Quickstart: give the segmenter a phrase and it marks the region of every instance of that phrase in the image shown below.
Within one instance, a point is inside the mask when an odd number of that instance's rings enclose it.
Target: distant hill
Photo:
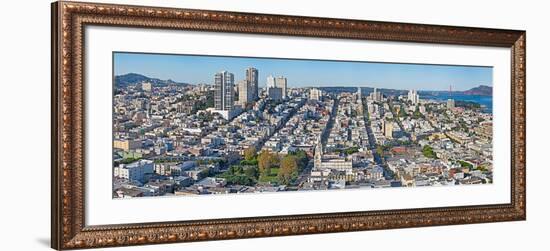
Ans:
[[[184,83],[176,82],[172,80],[168,79],[169,80],[163,80],[155,78],[151,78],[140,74],[134,73],[129,73],[127,74],[115,76],[115,85],[118,87],[122,87],[130,85],[138,84],[144,82],[149,82],[153,84],[153,86],[162,87],[162,86],[173,85],[180,85],[185,86],[189,85],[188,83]]]
[[[477,87],[475,87],[473,88],[463,92],[463,94],[470,95],[475,95],[488,96],[492,96],[493,92],[493,88],[491,86],[481,85]]]

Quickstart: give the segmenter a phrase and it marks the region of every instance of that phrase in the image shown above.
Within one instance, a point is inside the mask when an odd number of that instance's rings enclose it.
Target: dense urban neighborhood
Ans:
[[[117,79],[114,86],[113,129],[113,198],[129,198],[133,197],[246,193],[339,189],[436,186],[448,186],[492,183],[492,113],[476,102],[454,100],[451,89],[444,100],[422,95],[418,89],[392,91],[363,87],[346,87],[332,88],[317,86],[306,87],[290,86],[285,76],[268,76],[263,87],[259,87],[259,70],[253,67],[244,69],[245,79],[235,79],[233,72],[224,71],[211,73],[212,83],[186,84],[147,78],[124,82]]]

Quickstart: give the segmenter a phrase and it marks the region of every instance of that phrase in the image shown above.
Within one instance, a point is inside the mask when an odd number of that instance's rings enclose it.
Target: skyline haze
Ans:
[[[397,89],[435,90],[434,91],[448,90],[451,84],[454,91],[464,91],[482,85],[492,86],[492,67],[482,66],[464,66],[388,63],[344,61],[296,59],[261,58],[221,56],[182,55],[114,52],[114,75],[121,75],[132,73],[142,74],[153,78],[166,79],[193,84],[203,83],[212,84],[214,80],[214,74],[225,70],[235,74],[235,82],[245,78],[245,68],[250,67],[258,68],[259,74],[259,87],[265,87],[267,75],[287,77],[289,87],[335,87],[339,86],[370,87]]]

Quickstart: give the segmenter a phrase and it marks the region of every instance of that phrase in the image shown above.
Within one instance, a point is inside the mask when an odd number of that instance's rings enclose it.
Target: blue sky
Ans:
[[[481,85],[492,86],[492,67],[462,66],[410,64],[362,62],[329,61],[262,58],[179,55],[128,53],[116,52],[114,56],[114,74],[138,73],[150,77],[166,79],[194,84],[201,83],[212,83],[216,72],[226,70],[234,74],[236,81],[244,79],[245,69],[250,66],[259,69],[259,86],[265,86],[267,76],[286,76],[290,87],[301,86],[347,86],[388,88],[393,89],[448,90],[451,84],[456,91],[466,90]]]

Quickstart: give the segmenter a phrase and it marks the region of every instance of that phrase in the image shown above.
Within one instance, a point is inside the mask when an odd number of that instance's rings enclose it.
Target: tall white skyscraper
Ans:
[[[233,110],[234,102],[234,75],[226,71],[223,71],[215,74],[215,79],[214,86],[215,92],[214,101],[216,110],[229,111]]]
[[[316,88],[312,88],[311,90],[310,88],[309,94],[309,98],[313,100],[316,100],[320,101],[322,97],[322,92],[321,90]]]
[[[287,98],[287,79],[285,77],[281,76],[280,76],[275,79],[275,86],[282,89],[282,98],[285,99]]]
[[[356,102],[358,106],[357,105],[357,109],[358,115],[363,115],[363,111],[364,107],[363,108],[362,94],[362,90],[359,86],[357,89],[356,98],[357,98]]]
[[[272,88],[280,88],[281,90],[281,94],[283,99],[286,99],[287,97],[287,78],[286,78],[282,76],[276,77],[276,78],[271,75],[270,74],[267,78],[267,82],[266,83],[267,87],[267,91],[269,94],[269,89]]]
[[[238,102],[236,102],[244,108],[245,106],[246,108],[247,103],[251,102],[253,101],[252,97],[253,93],[253,89],[249,82],[246,80],[242,80],[237,83],[238,88]]]
[[[268,88],[272,88],[276,87],[275,82],[275,77],[274,77],[271,75],[270,74],[267,78],[266,85],[268,90],[270,89]]]
[[[412,102],[412,104],[416,105],[417,104],[420,102],[420,99],[418,94],[416,90],[409,90],[408,95],[408,100]]]

